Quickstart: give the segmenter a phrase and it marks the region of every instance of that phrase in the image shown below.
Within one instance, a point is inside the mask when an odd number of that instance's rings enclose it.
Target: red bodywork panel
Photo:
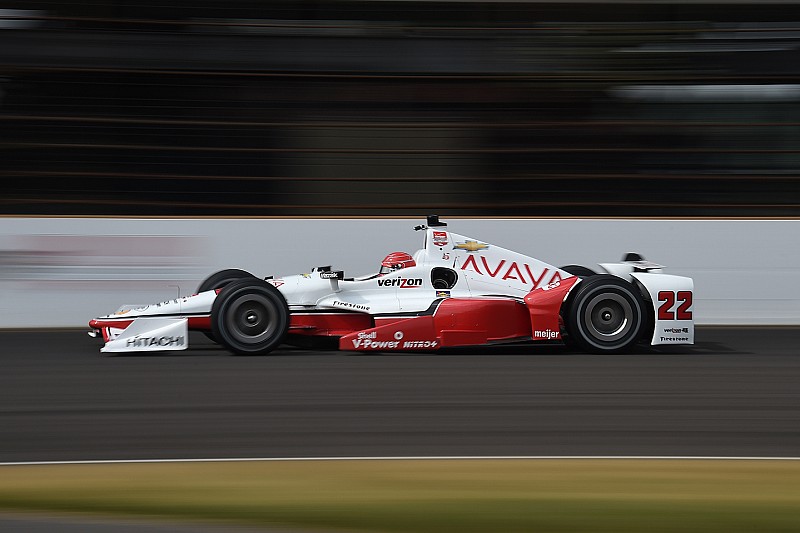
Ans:
[[[373,316],[361,313],[344,313],[340,312],[306,313],[291,313],[290,320],[289,333],[308,336],[336,336],[345,335],[351,332],[370,328],[374,326]]]
[[[453,298],[442,301],[433,314],[406,318],[344,336],[340,339],[339,348],[343,350],[370,351],[430,351],[445,347],[480,345],[495,342],[529,339],[531,335],[530,313],[524,304],[516,300],[505,298],[486,298],[464,299]]]
[[[533,290],[525,296],[524,301],[529,310],[532,327],[532,341],[561,340],[560,323],[560,312],[561,306],[572,288],[580,278],[576,277],[570,277]]]

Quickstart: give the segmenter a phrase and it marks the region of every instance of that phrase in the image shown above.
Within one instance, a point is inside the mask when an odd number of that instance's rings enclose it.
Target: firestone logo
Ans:
[[[370,311],[370,306],[348,302],[338,301],[334,301],[333,304],[335,306],[349,309],[353,309],[363,311]]]

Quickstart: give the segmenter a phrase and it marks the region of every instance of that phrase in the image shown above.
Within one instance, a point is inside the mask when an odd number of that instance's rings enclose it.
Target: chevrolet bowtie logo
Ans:
[[[484,249],[489,248],[489,245],[481,242],[470,240],[464,241],[466,242],[456,244],[453,249],[458,249],[465,250],[469,252],[473,252]]]

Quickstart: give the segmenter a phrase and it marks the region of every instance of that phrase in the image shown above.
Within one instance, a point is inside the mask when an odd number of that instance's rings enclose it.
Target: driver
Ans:
[[[379,273],[382,276],[401,269],[416,266],[416,263],[411,255],[405,252],[393,252],[386,256],[381,263],[381,267]]]

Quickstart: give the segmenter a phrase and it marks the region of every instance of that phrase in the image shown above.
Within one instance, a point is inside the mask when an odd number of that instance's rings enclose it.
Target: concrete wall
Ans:
[[[403,250],[412,252],[421,246],[422,234],[411,230],[424,219],[357,220],[353,219],[162,219],[0,218],[0,327],[82,327],[92,317],[113,311],[121,304],[149,303],[193,293],[201,279],[221,268],[240,267],[262,276],[307,272],[313,266],[331,264],[352,276],[376,271],[383,256],[392,251]],[[448,218],[450,230],[524,253],[556,265],[581,264],[588,266],[619,260],[624,252],[637,251],[648,259],[666,265],[668,273],[691,276],[695,281],[695,319],[698,324],[800,324],[800,220],[716,220],[466,219]]]

